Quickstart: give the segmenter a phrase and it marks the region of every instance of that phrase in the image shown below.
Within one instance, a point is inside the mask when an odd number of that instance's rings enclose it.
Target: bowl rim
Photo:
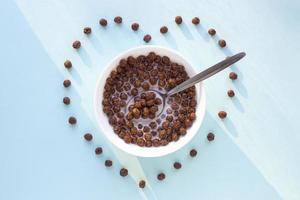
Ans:
[[[155,147],[141,147],[137,145],[133,144],[127,144],[113,132],[113,130],[102,110],[103,88],[107,77],[113,69],[115,69],[120,60],[129,57],[130,53],[134,54],[133,52],[141,51],[140,55],[144,55],[147,53],[142,53],[143,51],[148,52],[154,52],[160,55],[167,54],[172,54],[173,58],[169,56],[171,60],[180,60],[179,64],[183,64],[188,71],[192,71],[195,75],[199,71],[185,58],[178,52],[174,50],[169,48],[156,45],[148,45],[146,46],[140,46],[134,47],[120,53],[111,60],[103,69],[99,75],[97,80],[95,89],[94,94],[94,113],[96,116],[96,122],[101,131],[110,142],[115,146],[121,150],[127,153],[135,156],[144,157],[158,157],[167,155],[172,153],[180,149],[192,140],[193,137],[197,134],[202,123],[205,115],[206,101],[204,89],[203,82],[201,82],[196,85],[197,105],[196,109],[197,117],[195,121],[192,126],[187,130],[187,134],[179,139],[178,141],[172,142],[165,146]],[[110,131],[104,130],[108,123]],[[155,52],[158,51],[159,53]]]

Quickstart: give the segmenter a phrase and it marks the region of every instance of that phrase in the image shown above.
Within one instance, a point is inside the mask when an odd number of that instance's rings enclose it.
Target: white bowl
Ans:
[[[102,131],[102,132],[108,139],[112,143],[117,147],[125,152],[136,156],[145,157],[157,157],[169,154],[178,150],[190,141],[196,134],[203,120],[205,112],[205,98],[203,86],[203,82],[196,85],[196,97],[197,101],[196,114],[196,119],[191,127],[187,130],[187,134],[184,136],[179,138],[179,140],[175,142],[170,142],[167,146],[153,147],[141,147],[135,144],[127,144],[114,133],[111,125],[109,124],[107,116],[103,112],[103,108],[102,103],[104,86],[107,78],[112,70],[116,68],[120,60],[129,56],[133,56],[136,57],[140,55],[146,55],[150,52],[154,52],[159,55],[164,55],[169,57],[171,61],[176,62],[184,66],[187,72],[190,77],[196,74],[197,70],[182,56],[179,53],[167,48],[159,46],[153,46],[147,45],[133,48],[126,51],[117,56],[107,65],[102,73],[99,77],[96,87],[94,99],[94,107],[96,118],[97,123]]]

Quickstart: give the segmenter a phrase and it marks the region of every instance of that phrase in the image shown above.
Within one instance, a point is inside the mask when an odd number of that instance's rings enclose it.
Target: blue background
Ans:
[[[1,0],[0,69],[0,200],[25,199],[212,199],[300,199],[300,147],[300,120],[299,113],[300,107],[299,80],[300,68],[298,63],[300,48],[300,2],[296,0],[284,1],[277,0],[251,1],[241,1],[229,0],[222,1],[190,0],[137,1],[55,0],[40,0],[17,1]],[[145,33],[150,33],[153,37],[151,44],[163,45],[177,50],[190,60],[200,71],[229,55],[244,50],[248,56],[236,65],[206,81],[207,110],[205,119],[197,135],[192,142],[174,154],[159,158],[135,158],[120,152],[109,144],[96,127],[92,111],[92,97],[94,85],[98,75],[111,58],[128,48],[144,44],[142,38]],[[82,48],[78,53],[71,48],[71,42],[76,39],[82,40]],[[67,58],[72,60],[74,66],[71,72],[66,71],[62,64]],[[122,179],[118,173],[121,166],[128,167],[130,176]],[[71,128],[67,123],[67,118],[71,115],[77,116],[78,124]],[[92,132],[95,139],[90,143],[85,142],[82,137],[85,132]],[[109,26],[105,29],[99,27],[98,20],[103,17],[109,19]],[[124,23],[120,26],[111,23],[115,15],[122,15]],[[175,15],[181,15],[185,23],[179,27],[172,21]],[[135,21],[140,22],[140,29],[136,34],[130,30],[130,24]],[[91,26],[93,30],[92,36],[86,37],[82,32],[83,26]],[[147,179],[147,188],[140,190],[137,186],[137,181],[142,178]],[[217,44],[218,37],[227,40],[228,48],[220,49]],[[227,110],[228,118],[222,121],[217,118],[218,110]],[[216,133],[216,140],[210,144],[206,140],[206,136],[209,131]],[[214,27],[217,31],[217,37],[211,38],[206,34],[208,27]],[[158,182],[155,177],[161,170],[168,176],[164,182]],[[227,77],[232,70],[238,73],[239,79],[233,83]],[[173,170],[172,165],[175,160],[181,161],[184,167],[179,171]],[[72,79],[72,87],[68,89],[62,88],[62,83],[65,78]],[[193,16],[201,17],[201,25],[196,27],[190,23]],[[97,146],[103,146],[104,154],[96,157],[93,149]],[[192,159],[187,155],[191,148],[195,148],[199,151],[196,158]],[[159,33],[159,28],[163,25],[169,26],[169,33],[164,36]],[[64,106],[61,99],[65,96],[70,96],[72,101],[71,106]],[[115,162],[110,170],[104,167],[104,160],[109,158]],[[235,90],[236,96],[231,100],[226,95],[226,91],[231,88]]]

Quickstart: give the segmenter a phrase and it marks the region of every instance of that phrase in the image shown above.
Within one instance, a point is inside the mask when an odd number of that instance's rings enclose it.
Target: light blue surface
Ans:
[[[16,1],[2,0],[0,9],[1,43],[0,59],[0,200],[71,199],[164,199],[300,199],[300,133],[300,107],[299,80],[300,68],[298,62],[300,47],[300,2],[296,0],[286,1],[257,0],[244,2],[231,0],[219,1],[178,0],[172,1],[118,1],[40,0]],[[105,140],[94,124],[91,101],[95,81],[102,68],[116,55],[126,49],[143,44],[142,37],[144,33],[150,33],[153,38],[151,43],[170,47],[180,52],[201,70],[233,52],[246,51],[247,57],[232,68],[239,74],[239,79],[234,83],[227,78],[229,70],[218,75],[205,82],[207,98],[207,113],[201,129],[192,142],[179,151],[171,155],[155,159],[143,158],[138,159],[143,171],[128,167],[136,165],[135,158],[123,154],[110,146]],[[80,39],[84,45],[79,54],[71,48],[71,42],[75,39]],[[139,190],[135,181],[144,176],[148,178],[147,187],[144,191]],[[120,169],[126,162],[131,176],[122,179],[118,174]],[[63,62],[67,57],[73,61],[74,69],[69,73],[63,67]],[[76,115],[78,123],[73,129],[67,125],[68,115]],[[225,38],[229,47],[222,50],[217,47],[217,37]],[[185,23],[180,29],[172,20],[175,15],[182,15]],[[95,138],[92,143],[85,142],[81,136],[88,131],[92,132]],[[98,26],[98,19],[105,16],[109,21],[109,26],[105,29]],[[66,90],[61,85],[65,77],[73,79],[73,86]],[[228,118],[224,121],[219,120],[216,115],[221,108],[228,112]],[[201,26],[197,29],[189,22],[193,16],[200,16]],[[138,20],[142,29],[137,33],[130,31],[130,24]],[[206,30],[211,26],[217,29],[217,36],[214,40],[206,34]],[[82,34],[82,28],[88,25],[93,28],[93,33],[89,38]],[[121,15],[125,22],[120,26],[113,24],[112,20],[115,15]],[[172,163],[176,160],[182,161],[183,167],[179,172],[172,169]],[[206,140],[206,134],[212,130],[216,135],[216,140],[210,144]],[[157,182],[156,176],[162,169],[167,175],[165,182]],[[105,168],[103,163],[106,158],[114,159],[114,166],[110,169]],[[192,160],[187,154],[191,148],[198,148],[198,156]],[[164,37],[158,32],[161,25],[169,26],[169,33]],[[104,154],[98,157],[94,155],[94,148],[99,145],[104,148]],[[233,87],[237,96],[232,100],[226,96],[226,91]],[[62,104],[62,98],[67,95],[71,97],[72,103],[67,107]]]

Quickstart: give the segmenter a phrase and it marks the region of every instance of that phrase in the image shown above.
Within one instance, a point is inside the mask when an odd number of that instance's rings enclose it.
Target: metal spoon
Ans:
[[[229,57],[228,57],[222,61],[214,65],[203,71],[183,82],[175,87],[169,91],[165,92],[157,91],[159,90],[150,89],[150,91],[152,91],[160,95],[162,99],[162,107],[161,111],[157,116],[161,115],[165,107],[166,98],[172,95],[182,91],[212,76],[230,66],[241,59],[247,54],[243,52],[242,52]]]
[[[157,93],[162,97],[163,103],[163,108],[166,107],[165,106],[165,102],[167,97],[182,91],[212,76],[230,66],[238,61],[243,58],[246,54],[247,53],[242,52],[229,57],[228,57],[222,61],[197,74],[189,79],[178,85],[169,91],[168,91],[164,93],[160,91],[154,91]],[[159,112],[158,116],[161,114]],[[161,111],[162,112],[164,109],[162,109]]]

